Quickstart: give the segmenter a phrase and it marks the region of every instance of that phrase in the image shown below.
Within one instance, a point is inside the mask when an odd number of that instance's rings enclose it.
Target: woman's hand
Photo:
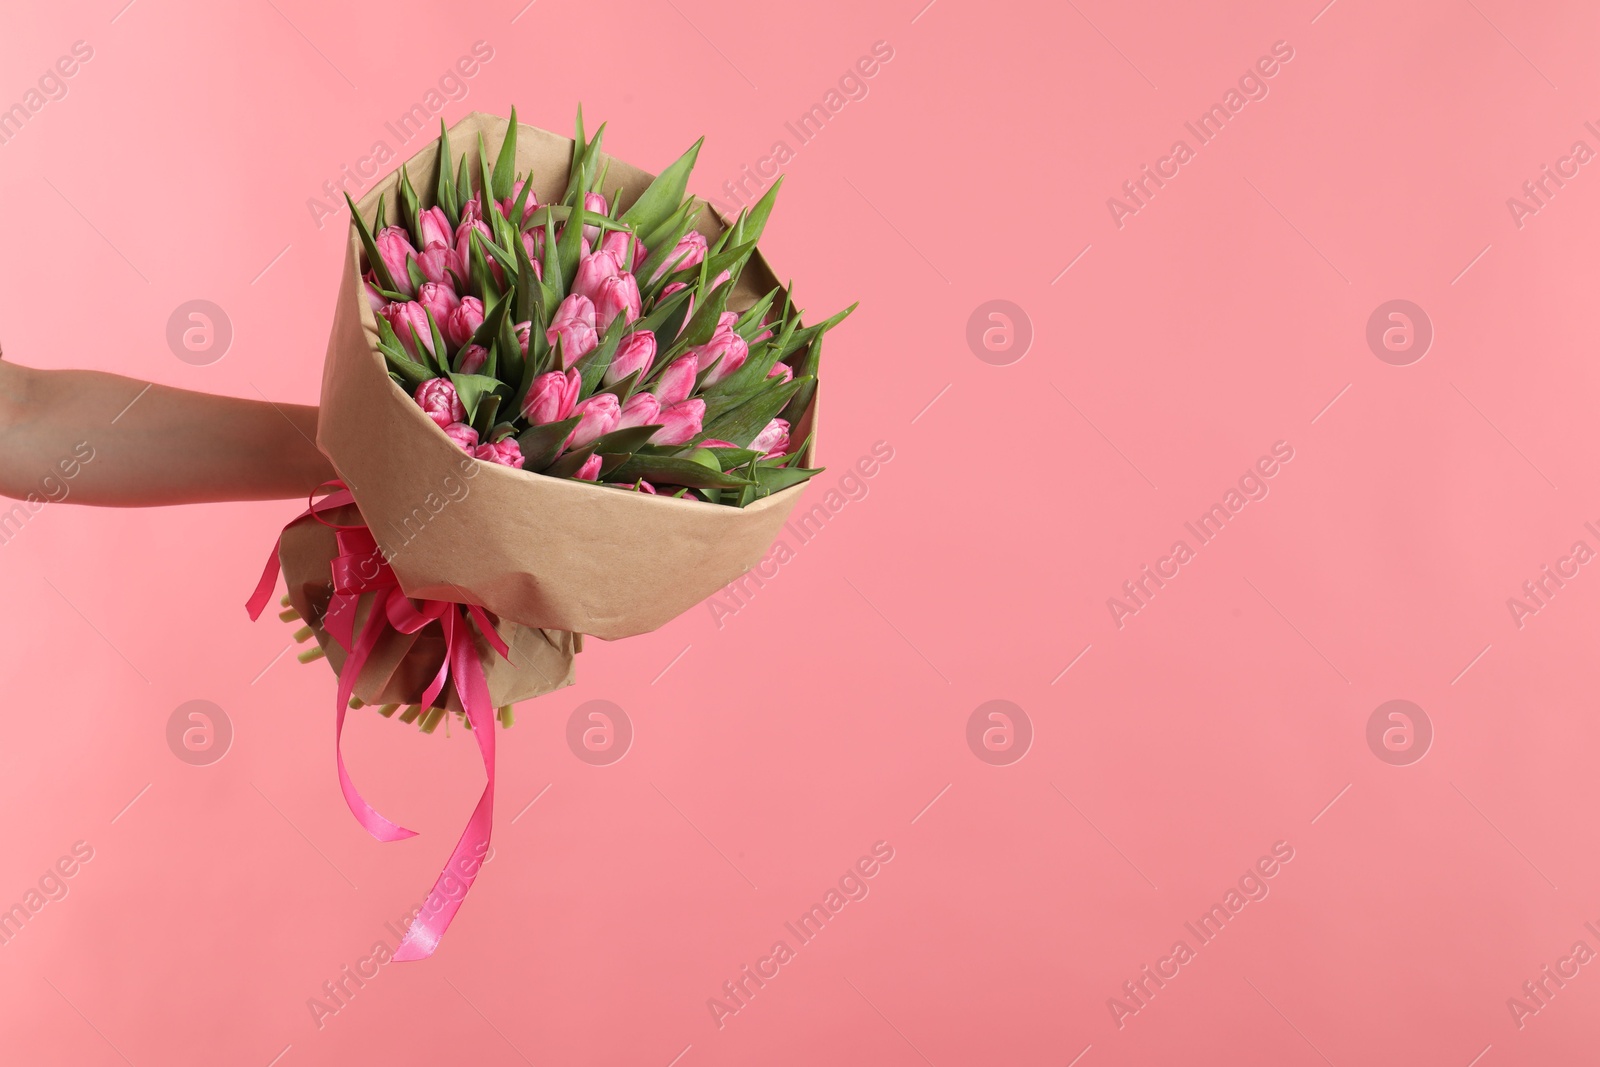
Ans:
[[[106,506],[141,506],[304,497],[335,473],[314,444],[317,408],[225,397],[181,390],[96,371],[30,369],[0,360],[0,495],[21,499],[30,497]]]

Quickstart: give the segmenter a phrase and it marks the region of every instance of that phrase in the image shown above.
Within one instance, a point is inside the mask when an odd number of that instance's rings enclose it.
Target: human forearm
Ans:
[[[314,444],[316,408],[200,394],[95,371],[40,371],[0,362],[0,495],[20,498],[39,493],[47,477],[69,488],[65,498],[78,503],[111,506],[139,506],[300,497],[334,474]]]

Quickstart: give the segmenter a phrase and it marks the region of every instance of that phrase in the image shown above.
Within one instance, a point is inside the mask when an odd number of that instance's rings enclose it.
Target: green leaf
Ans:
[[[736,469],[749,463],[753,460],[758,459],[760,454],[748,449],[734,448],[712,447],[707,449],[716,457],[719,469],[724,470]]]
[[[406,265],[407,273],[412,285],[415,290],[420,290],[421,286],[426,282],[426,278],[422,273],[418,265],[415,257],[408,257]]]
[[[463,154],[460,159],[455,184],[455,192],[458,211],[465,206],[466,201],[472,198],[469,162],[466,154]],[[454,225],[459,225],[459,217],[454,221]]]
[[[805,380],[809,383],[797,391],[791,402],[784,410],[783,415],[793,423],[799,422],[808,409],[815,394],[817,373],[819,368],[822,339],[820,333],[807,350],[805,355],[794,367],[795,381]]]
[[[750,484],[750,479],[720,471],[687,458],[649,455],[636,452],[628,461],[620,465],[612,474],[612,480],[631,483],[641,478],[654,483],[701,488],[737,488]]]
[[[380,350],[383,354],[389,367],[405,381],[408,392],[414,391],[415,387],[436,376],[428,368],[411,360],[402,350],[384,345],[380,345]]]
[[[527,201],[532,193],[532,177],[530,173],[521,190],[518,194],[512,206],[510,219],[519,234],[535,225],[526,208]]]
[[[536,471],[549,465],[556,458],[558,451],[581,420],[581,416],[574,416],[563,421],[531,427],[518,435],[518,444],[525,458],[525,469]]]
[[[399,202],[403,218],[410,231],[413,242],[418,248],[422,248],[420,220],[420,206],[418,197],[410,181],[406,166],[402,164],[399,188]]]
[[[733,288],[731,282],[718,287],[712,294],[709,300],[702,300],[693,317],[673,343],[674,355],[679,354],[689,347],[704,344],[710,341]]]
[[[470,273],[475,294],[486,303],[502,296],[489,267],[485,251],[486,243],[475,229],[469,232],[469,243]]]
[[[769,493],[774,493],[801,483],[822,472],[825,468],[770,467],[758,465],[755,469],[755,476],[761,487]]]
[[[704,437],[728,441],[742,448],[747,448],[754,439],[785,407],[803,385],[814,380],[797,378],[787,383],[774,383],[730,411],[705,426]]]
[[[493,198],[497,201],[502,201],[510,197],[514,179],[518,126],[515,106],[511,110],[506,134],[502,142],[493,173]]]
[[[430,331],[430,350],[433,364],[439,367],[442,371],[446,369],[449,351],[443,339],[438,325],[431,312],[425,309]]]
[[[551,477],[572,478],[595,451],[593,441],[591,443],[568,452],[540,472]]]
[[[575,278],[576,270],[582,250],[581,242],[583,225],[590,218],[595,217],[580,205],[572,208],[572,212],[564,225],[558,243],[558,257],[560,265],[560,276],[564,279]]]
[[[490,393],[482,397],[476,416],[472,420],[472,425],[478,432],[481,440],[487,440],[490,429],[494,426],[496,414],[501,404],[502,399],[498,394]]]
[[[762,235],[784,177],[781,173],[763,196],[743,217],[733,236],[734,241],[755,243]]]
[[[703,137],[698,140],[677,160],[662,172],[622,215],[622,221],[631,225],[636,232],[648,233],[653,230],[678,208],[683,200],[689,176],[704,141]]]
[[[511,381],[520,382],[524,375],[524,362],[518,337],[510,314],[501,314],[495,347],[501,357],[506,369],[504,377]],[[509,307],[512,298],[509,293],[501,302],[501,306]]]
[[[546,321],[553,318],[556,308],[565,294],[565,279],[567,275],[562,271],[553,214],[547,214],[544,222],[545,234],[542,262],[542,273],[543,299]]]
[[[611,324],[604,337],[594,350],[588,353],[574,364],[580,372],[582,383],[579,395],[580,399],[589,396],[598,385],[612,361],[622,339],[631,329],[620,314]]]
[[[539,296],[539,282],[525,246],[519,236],[513,249],[516,260],[516,284],[515,288],[516,304],[516,322],[531,321],[534,313],[534,299]]]
[[[370,267],[382,288],[394,292],[401,291],[378,253],[372,233],[368,229],[349,193],[344,193],[353,220],[357,228]]]
[[[452,372],[449,376],[467,413],[467,422],[476,426],[480,404],[502,384],[498,379],[480,374],[460,374]]]
[[[614,430],[595,439],[595,451],[604,454],[634,453],[642,446],[648,442],[650,437],[662,427],[658,425],[651,425]]]
[[[438,170],[435,186],[435,202],[445,213],[452,227],[458,226],[459,210],[453,172],[451,166],[450,147],[447,129],[442,118],[440,124],[441,130],[437,166]]]
[[[499,335],[500,325],[507,315],[511,302],[507,297],[488,303],[483,323],[476,329],[468,344],[474,344],[489,349]]]

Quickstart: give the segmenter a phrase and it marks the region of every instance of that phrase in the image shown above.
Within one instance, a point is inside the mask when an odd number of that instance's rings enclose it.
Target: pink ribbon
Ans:
[[[418,703],[430,707],[447,682],[453,683],[478,744],[486,773],[486,786],[452,854],[392,959],[402,962],[430,957],[465,899],[487,855],[492,827],[495,774],[495,721],[487,681],[468,622],[469,617],[497,653],[509,659],[509,649],[480,606],[433,600],[414,601],[405,595],[371,533],[364,525],[346,526],[330,524],[320,514],[355,502],[341,482],[330,482],[339,489],[315,503],[288,525],[310,517],[335,529],[338,554],[330,564],[334,592],[322,621],[324,629],[349,653],[338,676],[335,741],[336,766],[343,796],[356,820],[380,842],[414,837],[416,833],[386,818],[364,800],[348,772],[342,753],[342,731],[357,678],[387,627],[409,634],[437,622],[443,630],[447,654]],[[269,602],[281,569],[275,548],[246,607],[252,619],[257,619]],[[374,597],[367,619],[358,634],[355,630],[356,608],[365,594]]]

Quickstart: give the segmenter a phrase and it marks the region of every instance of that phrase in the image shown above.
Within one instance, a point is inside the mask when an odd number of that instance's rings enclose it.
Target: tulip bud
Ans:
[[[622,341],[604,375],[604,383],[608,386],[613,385],[636,372],[647,373],[657,355],[657,343],[654,335],[650,330],[632,332]]]
[[[692,352],[677,359],[666,368],[656,386],[655,395],[664,407],[669,407],[685,401],[694,389],[698,370],[698,359]]]
[[[501,202],[502,213],[509,220],[517,222],[519,226],[525,223],[528,216],[532,214],[538,207],[537,196],[531,189],[524,204],[523,216],[521,220],[512,220],[511,218],[517,199],[521,195],[526,183],[526,179],[519,179],[513,183],[511,195]]]
[[[638,236],[630,232],[620,231],[609,231],[600,243],[600,250],[611,254],[618,264],[631,271],[641,266],[647,257],[647,250]]]
[[[442,324],[442,332],[449,343],[457,347],[468,344],[485,319],[483,303],[478,298],[469,296],[463,299]]]
[[[748,344],[730,327],[719,325],[711,340],[704,345],[693,347],[689,351],[696,354],[702,367],[708,367],[703,384],[710,385],[722,381],[741,367],[749,355]]]
[[[407,269],[408,262],[416,253],[405,230],[397,225],[381,228],[374,240],[379,256],[395,284],[397,291],[411,295],[413,290]]]
[[[635,394],[622,406],[619,419],[615,428],[620,429],[656,424],[660,413],[660,404],[655,396],[647,392],[640,392]]]
[[[572,413],[580,416],[580,421],[569,437],[565,447],[569,449],[582,447],[617,428],[620,417],[620,404],[615,394],[601,393],[590,397],[575,406]]]
[[[468,424],[457,422],[443,428],[446,435],[462,449],[470,453],[477,447],[479,439],[477,431]]]
[[[623,274],[617,277],[607,279],[601,283],[599,295],[594,301],[598,328],[603,332],[619,316],[623,316],[625,322],[630,323],[637,319],[641,311],[641,298],[636,280],[632,274]]]
[[[417,300],[433,317],[435,322],[443,327],[451,315],[461,305],[461,301],[450,286],[440,283],[426,282],[418,289]],[[445,333],[446,339],[450,339],[449,334],[441,329]]]
[[[458,279],[465,279],[467,274],[453,248],[443,243],[437,243],[429,246],[417,256],[419,270],[427,281],[442,284],[448,284],[454,289]]]
[[[558,307],[554,318],[546,332],[547,341],[552,345],[559,345],[560,366],[565,369],[597,347],[599,339],[595,327],[595,307],[589,299],[576,292],[566,297]]]
[[[662,290],[657,299],[658,304],[664,301],[678,291],[688,288],[687,284],[683,282],[673,282],[666,285]],[[687,299],[687,308],[685,312],[685,322],[692,318],[694,313],[695,299],[695,294],[691,293]]]
[[[542,259],[545,235],[544,231],[535,229],[523,232],[521,236],[522,243],[536,276],[542,279]]]
[[[602,283],[608,279],[617,277],[621,270],[618,259],[609,252],[603,251],[584,256],[580,260],[571,289],[572,293],[580,294],[597,304]]]
[[[597,481],[603,463],[601,455],[591,455],[583,464],[575,474],[574,478],[580,480]]]
[[[381,312],[407,351],[414,356],[418,355],[418,342],[425,350],[432,351],[431,331],[426,310],[420,304],[413,301],[404,303],[396,301],[386,305]]]
[[[455,244],[455,251],[460,263],[469,272],[472,264],[470,234],[475,231],[479,234],[481,240],[486,243],[493,243],[493,235],[486,223],[478,220],[466,221],[464,213],[464,220],[457,230]],[[498,262],[486,253],[486,258],[491,265],[491,270],[498,268]],[[496,278],[501,277],[497,271]]]
[[[453,424],[465,422],[466,412],[452,383],[447,378],[433,378],[420,384],[414,394],[414,399],[428,417],[442,428],[447,428]]]
[[[581,376],[577,370],[570,370],[564,373],[553,371],[539,375],[533,381],[522,408],[524,417],[533,425],[542,425],[561,421],[571,416],[581,384]]]
[[[662,272],[675,272],[697,266],[703,261],[707,253],[707,242],[705,237],[697,231],[690,231],[680,239],[651,280],[659,278]],[[679,285],[683,283],[673,283]]]
[[[479,445],[474,451],[475,457],[481,460],[518,469],[522,468],[524,459],[517,441],[510,438],[501,441]]]
[[[599,193],[589,192],[584,195],[584,210],[590,213],[607,214],[609,209],[607,199]],[[598,226],[586,225],[583,228],[583,239],[588,242],[593,243],[598,237],[600,230]]]
[[[775,364],[768,372],[768,378],[780,378],[785,384],[793,379],[793,371],[791,367],[786,364],[780,362]]]
[[[526,358],[530,342],[532,325],[531,321],[524,321],[516,324],[513,329],[519,343],[521,354]]]
[[[388,302],[388,298],[382,295],[374,283],[373,276],[369,273],[364,280],[364,291],[372,309],[376,313],[381,313]]]
[[[466,347],[461,351],[458,357],[458,373],[469,374],[477,374],[487,362],[488,352],[483,346],[473,344]]]
[[[420,239],[425,250],[436,245],[449,245],[453,243],[453,231],[445,214],[441,208],[435,206],[419,212]]]
[[[662,445],[679,445],[688,443],[701,434],[706,405],[704,399],[694,398],[674,405],[660,413],[658,420],[662,426],[650,439],[650,443]]]
[[[784,454],[790,443],[790,423],[782,418],[773,418],[748,447],[753,450],[762,453],[764,458],[768,458]]]

